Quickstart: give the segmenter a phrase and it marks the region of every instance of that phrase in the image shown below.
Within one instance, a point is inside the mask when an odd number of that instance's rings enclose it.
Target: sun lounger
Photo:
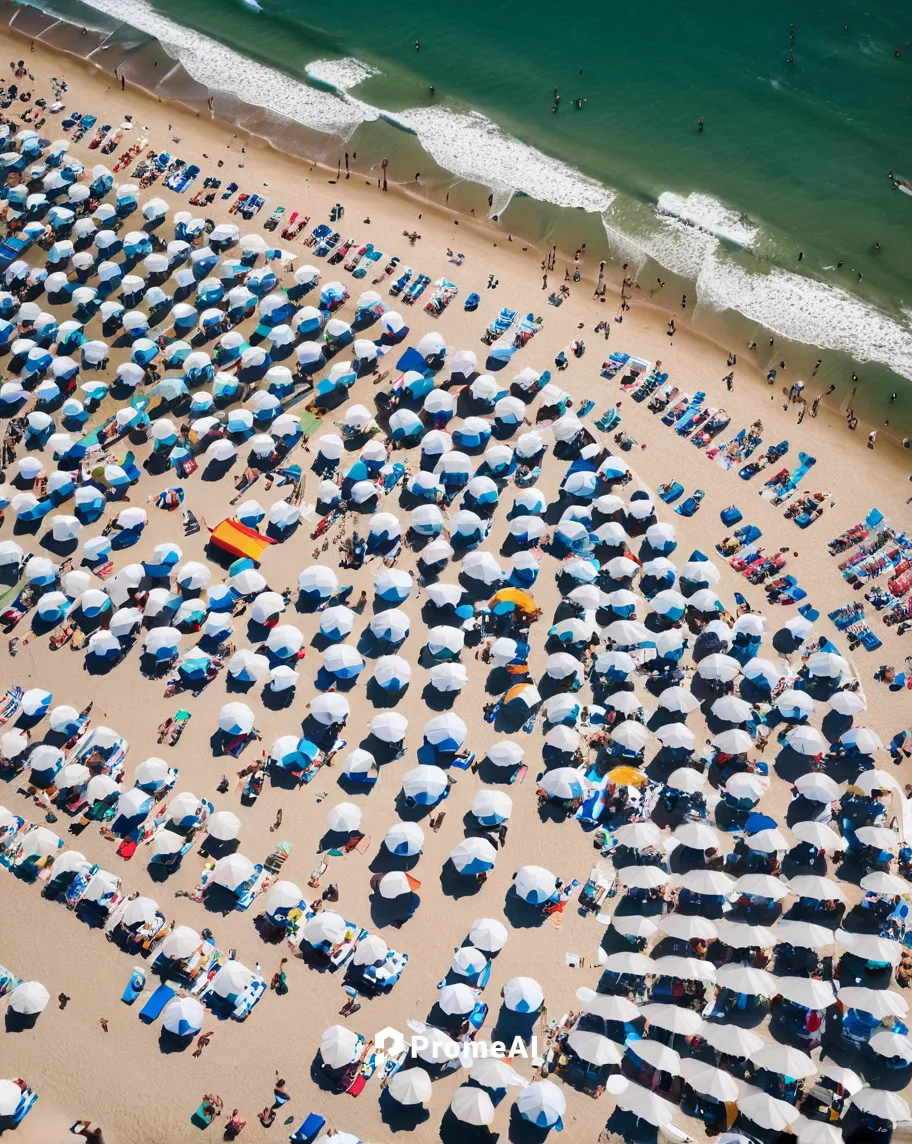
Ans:
[[[291,1144],[311,1144],[320,1134],[326,1122],[324,1117],[316,1113],[310,1113],[296,1131],[291,1134],[290,1138]]]
[[[157,987],[139,1013],[140,1020],[147,1024],[152,1024],[158,1019],[169,1001],[175,996],[175,990],[167,984],[162,984]]]
[[[293,849],[293,843],[281,841],[265,861],[263,865],[271,874],[278,874]]]

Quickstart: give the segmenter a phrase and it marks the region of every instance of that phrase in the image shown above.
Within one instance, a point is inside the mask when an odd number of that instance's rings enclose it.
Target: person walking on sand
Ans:
[[[200,1035],[197,1040],[197,1046],[192,1055],[195,1059],[201,1056],[204,1049],[210,1042],[211,1038],[214,1034],[214,1031],[210,1031]]]
[[[283,813],[281,807],[277,811],[276,818],[274,824],[270,828],[270,832],[276,832],[280,827],[282,823]]]

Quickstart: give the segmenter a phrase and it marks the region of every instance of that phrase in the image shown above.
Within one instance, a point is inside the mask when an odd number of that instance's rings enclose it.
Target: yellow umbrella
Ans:
[[[647,777],[639,769],[629,766],[619,766],[608,772],[608,779],[616,785],[639,786],[644,786],[648,781]]]
[[[538,610],[533,598],[527,592],[511,587],[499,590],[492,598],[489,605],[493,608],[497,603],[512,603],[521,610],[530,614],[538,612]]]

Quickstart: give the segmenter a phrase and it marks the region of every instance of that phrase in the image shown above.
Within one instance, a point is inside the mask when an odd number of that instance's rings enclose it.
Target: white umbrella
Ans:
[[[353,955],[354,964],[360,966],[371,966],[381,964],[389,956],[389,948],[384,940],[377,934],[368,934],[358,942]]]
[[[344,918],[334,911],[324,909],[306,921],[301,930],[302,940],[315,947],[323,944],[334,945],[343,940],[347,930],[347,924]]]
[[[638,1118],[658,1127],[663,1127],[672,1123],[675,1109],[673,1105],[638,1085],[631,1084],[617,1096],[617,1105],[623,1110],[631,1113]]]
[[[351,802],[342,802],[331,809],[328,813],[327,817],[329,829],[335,832],[348,833],[358,830],[362,819],[362,812],[360,808]]]
[[[440,990],[438,998],[438,1005],[443,1012],[452,1016],[466,1016],[472,1012],[476,1003],[476,992],[464,983],[447,984]]]
[[[400,871],[391,871],[383,875],[378,884],[378,891],[381,897],[390,900],[413,893],[412,887],[406,874]]]
[[[495,1120],[496,1112],[493,1102],[487,1092],[480,1088],[468,1085],[463,1085],[456,1090],[451,1101],[450,1110],[455,1118],[461,1122],[474,1126],[481,1127],[490,1126]]]
[[[642,1060],[656,1069],[677,1075],[680,1070],[680,1057],[678,1053],[657,1041],[642,1038],[629,1040],[626,1044],[627,1051],[634,1054]]]
[[[469,932],[469,940],[475,948],[487,953],[498,953],[506,943],[508,936],[508,932],[502,923],[495,919],[487,918],[480,918],[473,923]]]
[[[510,979],[505,985],[503,991],[503,997],[506,1008],[512,1011],[527,1013],[536,1012],[541,1008],[544,1002],[544,994],[541,987],[534,979],[527,977],[516,977]]]
[[[649,1024],[676,1034],[692,1036],[698,1032],[702,1024],[702,1019],[698,1013],[672,1004],[658,1004],[654,1003],[641,1006],[640,1015],[644,1017]]]
[[[772,1131],[784,1131],[798,1119],[799,1113],[794,1106],[756,1089],[750,1095],[742,1097],[738,1104],[739,1112],[762,1128]]]
[[[740,1087],[734,1078],[723,1070],[693,1058],[684,1058],[681,1063],[681,1074],[687,1084],[697,1092],[723,1102],[730,1103],[736,1101],[740,1093]]]
[[[583,1060],[598,1067],[619,1064],[624,1056],[615,1044],[605,1036],[593,1031],[586,1031],[576,1028],[569,1034],[567,1042],[575,1054]]]
[[[50,996],[48,991],[41,983],[34,981],[26,981],[19,984],[10,994],[8,1000],[8,1006],[10,1010],[24,1016],[35,1016],[43,1012],[49,1002]]]
[[[765,1045],[752,1058],[752,1065],[763,1068],[797,1080],[816,1075],[818,1070],[810,1056],[793,1047],[776,1042]]]
[[[906,1101],[895,1093],[884,1090],[864,1087],[849,1098],[850,1102],[863,1111],[881,1119],[889,1120],[894,1123],[910,1119],[910,1108]]]
[[[847,901],[845,894],[838,883],[830,879],[814,875],[799,875],[788,880],[789,890],[800,897],[826,901]]]
[[[419,1067],[413,1067],[394,1073],[387,1086],[390,1095],[401,1105],[417,1105],[424,1104],[431,1099],[432,1086],[430,1076],[425,1070]]]
[[[335,1069],[343,1068],[352,1062],[356,1055],[360,1042],[356,1033],[352,1030],[339,1025],[333,1025],[324,1031],[321,1038],[320,1049],[321,1056],[326,1066]]]
[[[791,731],[786,737],[786,742],[791,749],[802,755],[815,756],[823,753],[828,749],[819,731],[812,727],[800,726]]]
[[[752,748],[753,742],[748,734],[742,730],[733,729],[722,732],[713,741],[713,746],[718,750],[726,754],[735,755],[746,753]]]
[[[516,1103],[517,1110],[522,1118],[540,1127],[552,1127],[558,1123],[566,1110],[566,1101],[562,1090],[552,1082],[546,1080],[533,1082],[521,1091]]]
[[[555,892],[556,878],[551,872],[544,868],[533,865],[528,865],[520,868],[514,877],[513,883],[514,889],[518,896],[524,900],[533,904],[543,904]]]

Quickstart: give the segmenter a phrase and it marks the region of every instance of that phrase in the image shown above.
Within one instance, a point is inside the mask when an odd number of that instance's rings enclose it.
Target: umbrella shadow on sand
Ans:
[[[504,913],[512,927],[525,929],[541,927],[544,923],[545,917],[541,906],[530,904],[516,894],[515,889],[511,886],[506,896],[504,906]]]
[[[411,1132],[431,1118],[430,1112],[423,1104],[404,1105],[397,1102],[387,1088],[381,1092],[379,1103],[382,1122],[392,1132]]]
[[[511,1107],[508,1134],[508,1138],[511,1144],[543,1144],[551,1129],[539,1127],[524,1119],[520,1114],[515,1104]]]
[[[465,875],[458,872],[451,859],[448,859],[441,869],[440,880],[441,889],[444,895],[456,900],[468,897],[478,893],[483,884],[472,875]]]

